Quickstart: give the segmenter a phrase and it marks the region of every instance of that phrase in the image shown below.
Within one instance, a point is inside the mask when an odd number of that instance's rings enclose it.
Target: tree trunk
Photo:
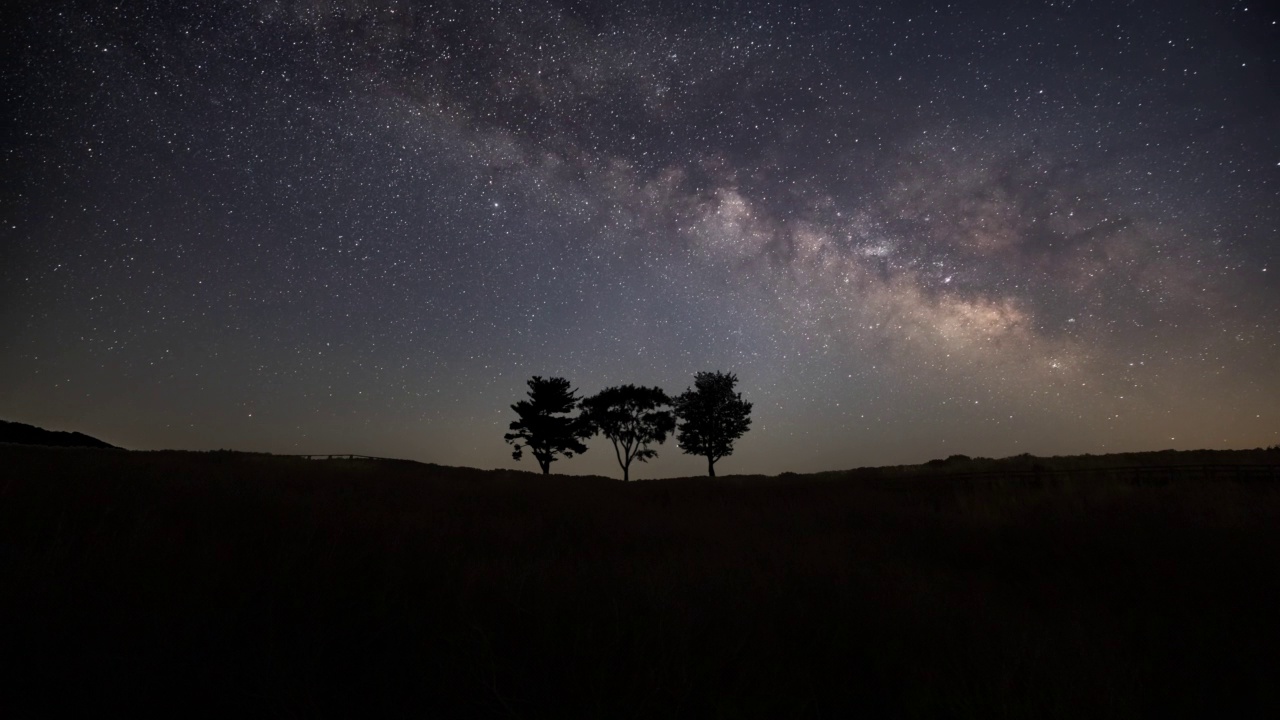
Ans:
[[[629,464],[626,465],[623,465],[624,475],[624,482],[629,482]]]
[[[714,466],[714,460],[708,455],[708,469],[709,477],[716,477]]]

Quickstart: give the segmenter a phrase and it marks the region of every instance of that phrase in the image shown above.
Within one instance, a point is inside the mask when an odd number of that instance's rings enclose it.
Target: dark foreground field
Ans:
[[[1280,717],[1280,483],[1256,472],[1176,471],[1042,475],[972,476],[944,463],[930,477],[894,472],[632,483],[372,461],[315,461],[232,453],[158,453],[0,446],[0,715],[47,718],[67,709],[96,715],[123,708],[181,716],[385,714],[425,717],[786,718],[872,716],[915,717]],[[1165,456],[1170,465],[1280,464],[1280,452]]]

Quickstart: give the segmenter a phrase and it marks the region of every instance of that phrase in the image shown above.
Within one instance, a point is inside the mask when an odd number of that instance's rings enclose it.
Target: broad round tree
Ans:
[[[634,459],[644,463],[657,455],[657,451],[649,447],[651,443],[662,444],[675,428],[675,420],[670,408],[671,400],[662,389],[655,387],[642,387],[629,384],[605,389],[582,402],[583,413],[595,432],[603,435],[612,442],[618,462],[624,474],[624,481],[629,480],[629,469]]]
[[[715,477],[715,462],[733,453],[734,442],[749,429],[752,404],[743,400],[741,394],[733,391],[738,379],[735,374],[718,372],[697,372],[693,389],[688,389],[673,400],[676,415],[680,420],[677,431],[679,444],[684,453],[707,457],[709,477]]]

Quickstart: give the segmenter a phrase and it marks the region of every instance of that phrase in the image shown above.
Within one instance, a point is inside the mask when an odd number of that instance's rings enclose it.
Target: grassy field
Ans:
[[[769,718],[891,717],[1280,717],[1280,451],[1255,451],[937,462],[926,466],[819,474],[636,482],[362,460],[309,460],[248,454],[0,447],[0,637],[0,715],[44,718],[65,710],[99,714],[115,709],[227,716],[230,712],[298,716],[368,713],[427,717]]]

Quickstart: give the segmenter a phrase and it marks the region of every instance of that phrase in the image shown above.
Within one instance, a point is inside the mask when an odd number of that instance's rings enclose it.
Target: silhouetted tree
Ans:
[[[557,455],[568,457],[586,452],[587,447],[581,442],[593,434],[591,426],[583,415],[568,416],[578,405],[579,399],[567,379],[535,376],[527,382],[529,400],[522,400],[511,406],[520,418],[510,423],[509,428],[512,432],[505,434],[504,439],[515,447],[512,456],[518,462],[526,448],[533,454],[544,474],[549,474],[551,463],[557,460]]]
[[[649,448],[650,443],[662,443],[675,429],[675,419],[671,411],[665,408],[672,402],[662,389],[655,387],[639,387],[629,384],[605,389],[595,395],[582,401],[583,411],[594,431],[604,435],[612,442],[618,462],[624,473],[624,481],[629,480],[629,466],[634,459],[643,462],[657,456],[657,451]]]
[[[751,403],[743,401],[740,393],[735,393],[733,389],[737,382],[736,374],[716,372],[698,372],[695,377],[695,388],[684,392],[673,400],[676,416],[681,420],[678,427],[679,443],[684,453],[705,456],[708,460],[709,477],[715,477],[714,465],[719,459],[732,454],[734,441],[742,436],[750,427]]]

